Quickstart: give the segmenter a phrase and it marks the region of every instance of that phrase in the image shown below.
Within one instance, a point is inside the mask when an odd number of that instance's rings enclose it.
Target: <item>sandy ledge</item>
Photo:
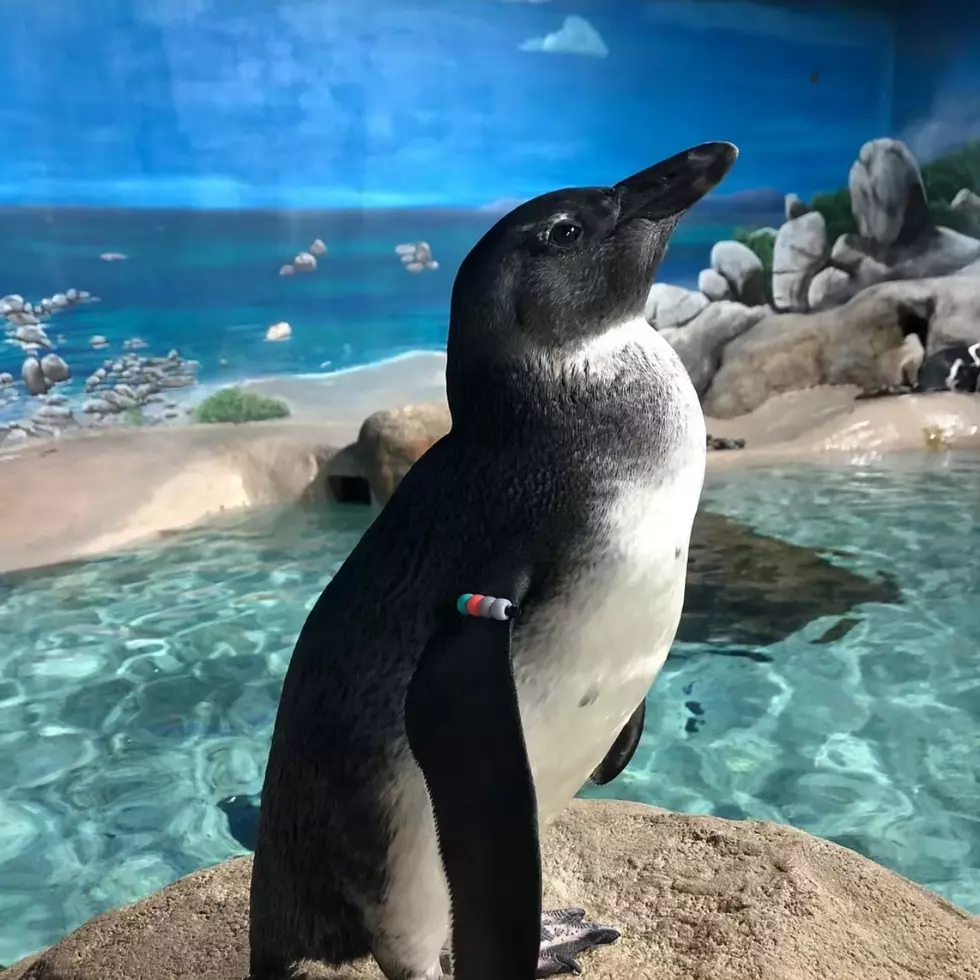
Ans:
[[[362,421],[374,411],[444,399],[444,353],[417,353],[369,367],[330,375],[281,377],[248,382],[248,389],[285,400],[293,413],[289,420],[239,425],[190,425],[162,428],[89,430],[0,452],[0,572],[45,565],[117,550],[226,511],[264,504],[282,504],[323,494],[324,466],[339,449],[355,441]],[[889,452],[980,448],[980,398],[953,394],[910,396],[855,402],[856,388],[818,388],[777,396],[749,415],[736,419],[707,421],[713,435],[747,440],[747,450],[709,453],[709,476],[732,467],[826,461],[844,464],[863,463]]]

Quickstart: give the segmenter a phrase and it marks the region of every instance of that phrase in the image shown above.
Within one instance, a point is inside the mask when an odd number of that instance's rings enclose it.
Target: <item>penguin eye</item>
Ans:
[[[573,220],[568,219],[564,219],[555,223],[552,227],[549,234],[549,241],[554,244],[560,247],[567,247],[573,245],[581,236],[583,232],[582,226]]]

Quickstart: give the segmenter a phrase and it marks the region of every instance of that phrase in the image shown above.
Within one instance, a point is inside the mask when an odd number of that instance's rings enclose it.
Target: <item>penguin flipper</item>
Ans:
[[[408,688],[405,716],[409,744],[425,778],[437,828],[440,850],[451,895],[453,964],[455,980],[531,980],[537,973],[541,935],[541,867],[536,796],[522,728],[511,656],[514,621],[458,617],[427,643]]]
[[[644,725],[646,702],[644,698],[617,737],[607,754],[590,776],[589,782],[600,787],[610,782],[623,772],[632,759],[638,746]]]

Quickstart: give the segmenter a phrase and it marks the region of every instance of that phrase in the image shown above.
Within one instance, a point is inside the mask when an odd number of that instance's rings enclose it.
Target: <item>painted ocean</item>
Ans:
[[[0,295],[15,293],[32,302],[72,288],[89,292],[100,300],[59,313],[46,328],[76,379],[82,380],[129,340],[140,339],[147,355],[163,355],[175,347],[184,358],[200,362],[198,381],[211,385],[247,377],[343,370],[414,351],[444,347],[451,283],[463,256],[498,215],[485,211],[230,211],[70,208],[10,208],[0,210]],[[699,271],[708,265],[711,246],[738,227],[779,224],[780,214],[728,212],[689,215],[675,236],[658,278],[693,287]],[[394,251],[399,243],[427,241],[439,267],[412,274]],[[279,269],[318,238],[328,246],[313,272],[282,276]],[[19,344],[0,345],[0,369],[19,377],[24,355]],[[279,344],[264,340],[267,327],[282,320],[292,325],[292,338]],[[104,336],[111,346],[102,350],[92,348],[91,337]]]

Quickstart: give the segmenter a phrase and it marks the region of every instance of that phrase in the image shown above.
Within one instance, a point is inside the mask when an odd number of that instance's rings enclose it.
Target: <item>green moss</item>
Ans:
[[[241,423],[279,419],[289,417],[290,413],[288,406],[278,399],[244,391],[239,387],[229,387],[217,391],[204,400],[195,410],[195,420],[202,423]]]
[[[857,225],[851,210],[851,199],[849,190],[845,187],[829,193],[815,194],[809,206],[823,215],[826,223],[828,242],[835,243],[842,234],[857,233]]]

